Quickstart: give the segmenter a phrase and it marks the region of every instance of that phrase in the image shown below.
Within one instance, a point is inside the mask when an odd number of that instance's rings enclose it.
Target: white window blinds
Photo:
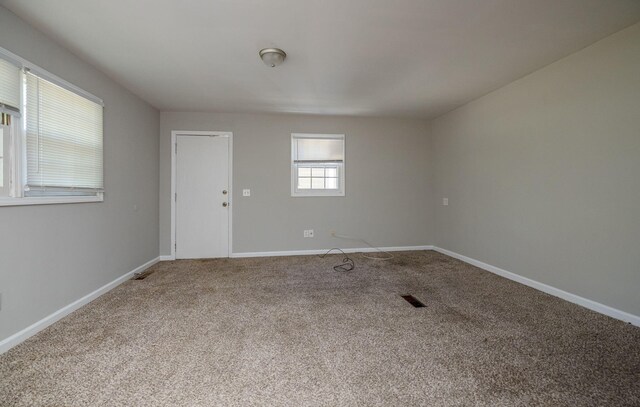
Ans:
[[[31,73],[26,73],[26,113],[27,179],[25,190],[29,196],[45,193],[95,193],[103,191],[103,106],[61,87]]]
[[[19,115],[20,99],[20,68],[16,65],[4,59],[0,58],[0,113],[7,113],[13,115]]]
[[[316,136],[300,135],[293,135],[294,145],[294,158],[295,162],[342,162],[344,159],[344,136],[340,135],[330,136],[325,135],[320,137]]]

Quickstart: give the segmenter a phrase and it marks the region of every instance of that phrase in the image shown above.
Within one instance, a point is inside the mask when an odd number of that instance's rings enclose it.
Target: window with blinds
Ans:
[[[52,195],[88,195],[103,192],[103,106],[34,74],[27,71],[26,76],[25,112],[26,120],[26,179],[25,196]]]
[[[12,123],[20,118],[21,90],[21,68],[19,64],[10,59],[0,58],[0,198],[5,197],[9,195],[9,189],[11,170],[10,151],[12,150],[10,146],[12,127]]]
[[[292,142],[292,196],[344,196],[344,174],[345,150],[344,146],[345,138],[343,134],[304,134],[294,133],[291,138]]]
[[[0,58],[0,113],[4,114],[8,114],[16,116],[20,116],[20,79],[21,75],[20,66],[6,59]]]
[[[85,202],[99,202],[103,200],[103,107],[102,100],[5,49],[0,46],[0,206]]]

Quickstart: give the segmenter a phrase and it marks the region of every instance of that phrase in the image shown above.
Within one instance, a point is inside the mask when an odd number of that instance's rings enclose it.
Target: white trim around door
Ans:
[[[196,136],[221,137],[227,137],[229,140],[229,158],[228,162],[229,190],[229,195],[228,199],[229,207],[229,221],[228,236],[229,254],[233,253],[232,248],[232,238],[233,188],[232,182],[233,178],[232,172],[233,166],[233,132],[209,131],[181,131],[175,130],[171,132],[171,232],[171,252],[170,256],[161,256],[161,260],[175,260],[176,256],[176,204],[176,154],[177,136],[181,135]]]

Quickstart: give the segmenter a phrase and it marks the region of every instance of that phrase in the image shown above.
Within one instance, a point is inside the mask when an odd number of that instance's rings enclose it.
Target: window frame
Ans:
[[[346,189],[345,187],[346,171],[346,139],[345,134],[296,133],[291,133],[291,195],[293,197],[344,197]],[[342,152],[343,160],[341,161],[323,163],[319,162],[313,163],[314,162],[302,163],[296,162],[297,158],[297,153],[296,144],[298,140],[303,138],[312,139],[334,139],[342,141]],[[307,168],[337,168],[337,175],[338,189],[302,189],[298,188],[298,170],[300,167]],[[326,181],[326,176],[323,177]]]
[[[10,162],[11,164],[10,155],[10,150],[11,128],[0,123],[0,142],[2,154],[0,157],[0,167],[2,167],[0,178],[0,198],[8,197],[11,184],[10,175],[11,177]]]
[[[91,194],[75,195],[71,194],[65,195],[53,195],[25,196],[26,172],[26,137],[25,86],[25,71],[28,71],[47,81],[100,105],[104,108],[104,102],[96,96],[74,85],[38,66],[5,49],[0,46],[0,57],[13,62],[20,67],[20,114],[12,116],[10,131],[9,151],[4,150],[4,158],[9,157],[9,189],[6,184],[0,198],[0,207],[8,206],[73,203],[104,202],[104,191],[97,191]],[[104,117],[102,126],[104,130]],[[104,147],[104,135],[103,137],[103,149]]]

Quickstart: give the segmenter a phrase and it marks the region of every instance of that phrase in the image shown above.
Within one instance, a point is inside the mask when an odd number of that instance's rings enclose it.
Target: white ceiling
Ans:
[[[135,0],[0,0],[6,7],[161,110],[204,111],[297,112],[325,114],[400,116],[428,118],[439,115],[565,56],[640,20],[640,1],[634,0]],[[280,47],[289,54],[283,66],[272,69],[262,64],[257,52],[263,47]]]

